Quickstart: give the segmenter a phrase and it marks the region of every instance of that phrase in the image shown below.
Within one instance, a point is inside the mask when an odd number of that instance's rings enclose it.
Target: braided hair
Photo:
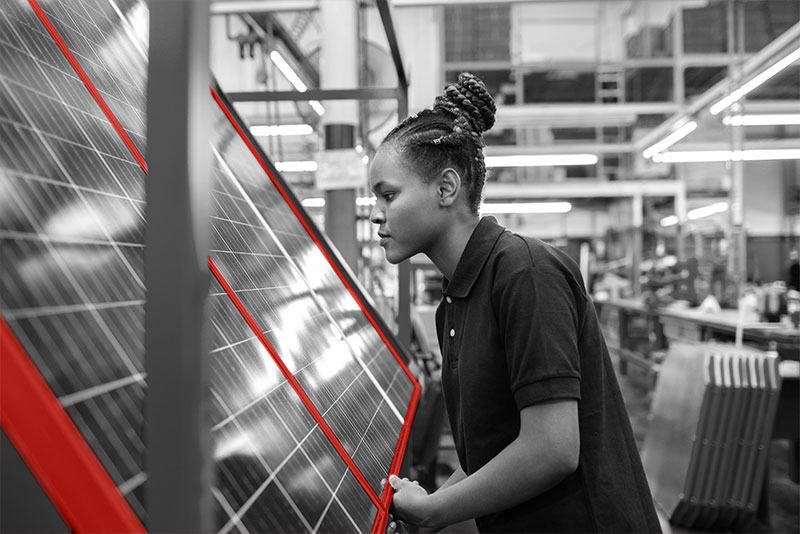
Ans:
[[[389,132],[382,144],[388,144],[404,156],[412,168],[422,176],[431,179],[446,167],[452,167],[459,172],[464,186],[469,207],[474,214],[478,214],[486,172],[483,152],[484,142],[482,134],[494,125],[496,108],[494,100],[478,77],[466,72],[460,74],[457,83],[446,86],[442,94],[436,98],[433,106],[410,116]]]

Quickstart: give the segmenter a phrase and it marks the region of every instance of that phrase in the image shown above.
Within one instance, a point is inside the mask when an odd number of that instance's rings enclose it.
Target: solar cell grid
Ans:
[[[219,467],[220,479],[215,494],[224,518],[221,531],[226,532],[234,526],[252,531],[281,531],[301,526],[300,531],[312,531],[316,522],[324,519],[322,507],[329,509],[325,513],[336,513],[342,500],[368,511],[372,507],[360,487],[351,485],[350,495],[330,487],[345,476],[347,466],[330,449],[330,445],[289,386],[287,381],[275,373],[276,367],[264,359],[264,351],[240,327],[237,332],[245,338],[237,343],[220,332],[219,340],[227,343],[212,353],[213,395],[222,419],[215,423],[215,459]],[[213,291],[215,324],[229,323],[231,303],[222,292]],[[363,522],[357,529],[355,523],[338,531],[366,530],[370,522]],[[294,512],[294,516],[286,517],[288,511]]]
[[[147,15],[144,2],[107,0],[62,3],[0,2],[0,131],[1,135],[0,227],[4,264],[0,280],[2,316],[138,518],[144,519],[143,424],[144,184],[146,45],[141,42]],[[296,203],[219,94],[212,91],[218,103],[212,146],[216,155],[212,257],[219,269],[210,300],[213,435],[218,482],[214,490],[219,531],[256,531],[361,532],[382,527],[389,500],[378,503],[380,479],[399,467],[418,390],[363,300]]]
[[[251,184],[248,192],[245,187],[246,180],[239,180],[234,185],[240,185],[242,201],[238,207],[237,213],[247,217],[246,211],[248,206],[256,216],[256,225],[250,219],[251,229],[260,223],[276,246],[283,251],[288,264],[281,271],[294,270],[298,278],[289,282],[300,291],[305,291],[313,300],[321,301],[321,307],[329,316],[332,324],[338,332],[341,342],[328,349],[333,350],[342,349],[342,357],[346,357],[348,352],[355,354],[356,347],[342,329],[342,313],[360,309],[346,289],[332,285],[324,287],[323,291],[315,290],[315,283],[311,280],[319,280],[321,274],[332,278],[336,276],[329,264],[322,256],[303,228],[295,228],[296,233],[272,231],[272,220],[288,220],[293,218],[286,204],[273,200],[263,203],[260,209],[251,198],[260,196],[264,198],[267,194],[255,195],[261,190],[265,189],[262,178],[262,185]],[[237,254],[238,268],[227,269],[225,264],[230,258],[226,257],[220,258],[220,268],[227,279],[237,289],[258,290],[251,285],[255,279],[246,275],[250,271],[259,272],[258,262],[250,270],[246,266],[249,259],[247,254]],[[387,401],[387,407],[397,414],[399,421],[403,419],[400,411],[384,392],[389,384],[380,385],[373,372],[364,362],[362,358],[357,357],[356,361],[375,385],[378,392]],[[277,302],[275,297],[264,298],[255,291],[242,292],[240,297],[248,309],[257,309],[264,302]],[[241,157],[234,160],[238,171],[236,178],[252,176],[257,173],[257,163],[252,158],[246,159]],[[233,166],[217,152],[218,170],[233,180]],[[226,152],[243,153],[242,143],[235,139],[226,144]],[[374,359],[377,364],[390,361],[391,355],[387,352],[383,357]],[[285,245],[286,241],[293,245],[294,257]],[[292,357],[291,353],[284,354],[279,350],[284,361]],[[284,322],[277,317],[278,321],[267,323],[280,325]],[[280,335],[277,335],[277,345],[281,344]],[[342,385],[350,383],[353,379],[347,379]],[[233,195],[226,195],[226,199],[234,199]],[[362,319],[362,325],[368,325],[366,319]],[[224,217],[231,221],[234,216]],[[338,297],[337,301],[330,302],[334,297]],[[408,400],[400,406],[407,405]],[[272,332],[280,332],[279,328]],[[334,361],[342,361],[338,357]],[[311,380],[317,382],[312,375]],[[318,313],[311,312],[315,317]],[[274,245],[268,248],[274,250]],[[269,240],[264,236],[263,241]],[[278,259],[278,255],[272,257]]]
[[[373,493],[380,494],[379,482],[388,472],[403,419],[402,413],[411,399],[413,384],[399,369],[390,351],[378,349],[382,343],[373,326],[360,313],[360,307],[348,290],[321,282],[324,276],[332,281],[339,278],[304,227],[297,223],[285,200],[254,178],[263,173],[257,160],[245,157],[250,150],[245,140],[220,133],[223,121],[218,119],[216,131],[222,150],[216,150],[216,206],[228,208],[228,213],[217,214],[213,222],[215,241],[212,256],[223,276],[247,310],[263,319],[269,328],[263,331],[265,338],[294,374],[299,386],[311,399],[358,468],[364,474]],[[282,274],[279,280],[270,280],[258,266],[264,259],[279,267],[273,272]],[[239,231],[249,234],[262,233],[258,239],[246,239],[236,235]],[[298,335],[298,325],[315,335]],[[358,528],[363,531],[375,518],[367,515],[367,523]],[[331,335],[325,334],[326,321]],[[387,393],[390,386],[394,401]],[[365,348],[377,349],[365,354]],[[410,387],[398,386],[406,381]]]
[[[3,136],[2,169],[3,209],[0,213],[0,237],[4,261],[1,292],[3,316],[116,485],[123,487],[129,504],[141,517],[143,510],[139,487],[143,479],[141,434],[143,389],[142,356],[144,286],[142,278],[143,176],[138,166],[32,10],[15,2],[3,2],[0,8],[0,62],[0,92],[3,104],[0,115]]]
[[[57,2],[38,3],[32,0],[31,5],[36,12],[44,14],[43,23],[48,30],[57,32],[62,52],[103,110],[108,120],[119,128],[118,132],[128,148],[134,153],[138,162],[144,166],[143,156],[146,131],[145,116],[146,50],[135,36],[128,20],[113,0],[84,0],[74,5]],[[140,12],[145,9],[143,4],[132,4],[132,10]]]

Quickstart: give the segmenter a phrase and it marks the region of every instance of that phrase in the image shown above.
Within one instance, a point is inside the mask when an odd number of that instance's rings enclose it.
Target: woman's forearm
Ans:
[[[431,526],[439,527],[497,512],[512,507],[553,487],[571,472],[570,467],[561,463],[556,459],[549,459],[546,453],[536,455],[524,450],[525,445],[516,440],[482,468],[473,474],[438,490],[429,497],[431,510],[429,519]]]
[[[450,476],[436,491],[440,491],[453,485],[457,483],[466,478],[466,474],[459,465]]]
[[[524,423],[519,436],[488,463],[474,473],[459,480],[454,475],[452,483],[445,485],[430,496],[426,504],[426,523],[436,527],[447,525],[497,512],[512,507],[546,491],[557,484],[576,469],[578,462],[579,440],[576,403],[560,403],[556,405],[535,408],[541,412],[533,419],[534,425]]]

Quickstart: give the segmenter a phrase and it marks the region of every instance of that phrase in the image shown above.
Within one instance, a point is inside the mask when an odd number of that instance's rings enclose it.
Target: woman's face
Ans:
[[[441,212],[438,201],[437,181],[433,180],[429,183],[425,183],[422,177],[407,166],[402,157],[390,146],[383,146],[377,152],[371,164],[369,176],[370,186],[377,199],[370,216],[370,221],[378,226],[378,234],[387,259],[391,264],[396,264],[418,253],[428,253],[435,245],[441,234],[439,226],[439,216]]]

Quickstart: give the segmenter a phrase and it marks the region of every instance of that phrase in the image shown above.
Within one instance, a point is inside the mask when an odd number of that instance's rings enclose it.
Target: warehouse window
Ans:
[[[800,20],[800,2],[781,0],[766,0],[758,2],[748,2],[744,3],[745,47],[745,52],[757,52]]]
[[[688,99],[701,94],[721,80],[725,77],[727,70],[725,66],[703,66],[701,67],[687,67],[684,71],[684,85],[685,97]]]
[[[664,102],[672,100],[673,96],[673,89],[674,81],[671,67],[645,67],[643,68],[635,68],[626,70],[626,100],[629,102]]]
[[[595,102],[595,71],[586,71],[562,70],[556,71],[552,70],[525,73],[523,77],[523,94],[525,103],[580,102]]]
[[[727,9],[724,2],[711,2],[707,6],[683,10],[683,44],[685,53],[723,53],[727,51],[728,30],[727,19]]]
[[[510,25],[510,7],[507,3],[503,5],[485,5],[475,6],[465,5],[445,7],[444,25],[445,29],[445,62],[468,61],[509,61],[510,57],[509,45]]]
[[[751,93],[746,98],[753,100],[796,100],[800,99],[800,66],[794,65],[785,69]]]

